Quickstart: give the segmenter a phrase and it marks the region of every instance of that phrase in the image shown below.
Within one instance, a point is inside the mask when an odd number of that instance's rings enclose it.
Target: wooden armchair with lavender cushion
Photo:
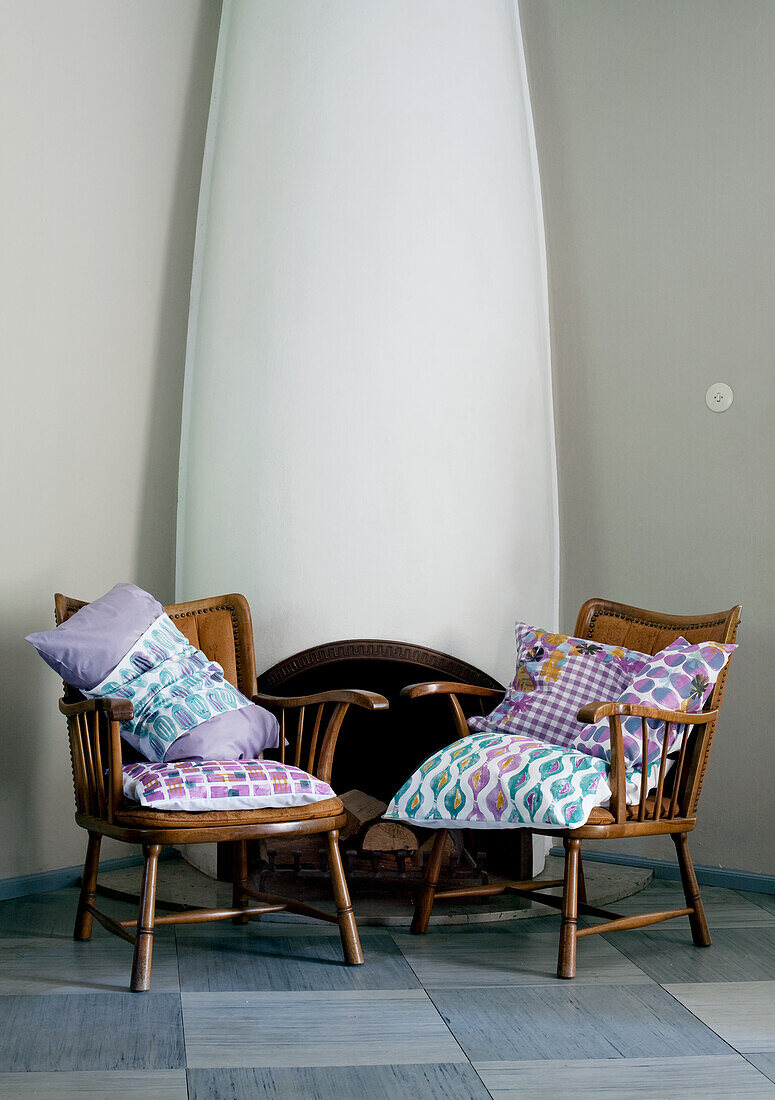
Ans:
[[[251,612],[244,596],[233,594],[163,608],[135,586],[120,585],[92,605],[60,594],[55,595],[56,630],[28,636],[33,645],[66,682],[60,709],[67,718],[76,802],[75,819],[89,837],[74,933],[75,940],[90,939],[93,919],[134,946],[130,990],[149,989],[154,930],[160,926],[230,919],[241,925],[254,916],[284,910],[338,923],[346,964],[362,964],[363,956],[337,840],[347,815],[329,783],[339,731],[351,705],[377,711],[389,705],[383,697],[370,691],[336,690],[295,698],[257,695]],[[249,889],[247,878],[247,841],[275,835],[325,834],[336,916],[286,897],[262,895]],[[156,914],[156,876],[161,847],[227,841],[234,847],[233,906],[202,910],[179,904],[164,905],[174,912]],[[144,864],[137,919],[118,921],[95,906],[101,837],[142,845]],[[83,635],[95,632],[100,644],[83,659]],[[279,761],[253,759],[272,744],[278,746]],[[77,628],[78,612],[92,612],[102,601],[101,615],[85,615],[89,629]],[[241,755],[242,759],[215,752],[206,760],[208,743]],[[190,687],[200,673],[211,677],[199,691]],[[286,737],[290,742],[296,764],[285,764]],[[279,722],[263,708],[280,713]],[[197,748],[200,760],[188,757]]]

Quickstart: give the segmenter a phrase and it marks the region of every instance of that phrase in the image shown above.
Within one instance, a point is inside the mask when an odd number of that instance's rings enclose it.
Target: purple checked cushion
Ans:
[[[46,662],[68,684],[80,690],[89,689],[100,683],[116,666],[134,644],[163,612],[163,608],[153,596],[133,584],[119,583],[103,596],[85,606],[53,630],[29,634],[26,638]]]
[[[123,790],[126,797],[145,807],[164,810],[203,811],[276,808],[300,806],[335,797],[330,785],[296,767],[272,761],[219,761],[210,759],[201,762],[157,763],[139,763],[123,767]]]
[[[683,638],[679,638],[651,658],[616,701],[657,707],[667,710],[697,713],[703,708],[736,645],[707,642],[692,644]],[[580,750],[610,761],[610,730],[608,718],[593,725],[581,726]],[[642,726],[640,717],[622,718],[622,733],[625,758],[628,768],[639,764],[642,759]],[[652,762],[660,756],[663,744],[665,724],[657,720],[647,719],[648,761]],[[672,725],[668,751],[678,746],[678,740],[686,728],[682,725]]]
[[[516,625],[517,657],[516,674],[502,702],[488,716],[469,718],[468,726],[475,732],[517,734],[569,749],[590,753],[589,743],[581,740],[581,734],[587,727],[578,722],[577,715],[580,708],[590,702],[616,700],[652,658],[647,654],[548,632],[518,621]]]

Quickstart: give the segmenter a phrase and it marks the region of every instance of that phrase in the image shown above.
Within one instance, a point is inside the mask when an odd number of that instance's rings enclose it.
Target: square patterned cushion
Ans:
[[[125,796],[148,808],[183,811],[203,811],[257,809],[300,806],[335,797],[334,792],[328,784],[296,767],[272,761],[220,761],[208,760],[203,762],[153,763],[139,763],[123,767],[123,788]]]
[[[650,655],[618,647],[548,632],[518,621],[516,625],[517,659],[516,674],[502,702],[488,716],[471,718],[467,724],[472,731],[517,734],[568,749],[590,753],[590,743],[580,736],[587,727],[578,722],[577,713],[581,707],[590,702],[616,700],[650,661]]]
[[[668,710],[698,713],[704,706],[736,645],[707,642],[692,644],[683,638],[678,638],[667,647],[649,659],[631,685],[626,688],[616,701],[657,707]],[[577,748],[599,758],[611,760],[609,719],[605,719],[593,725],[581,725]],[[642,758],[642,726],[640,717],[624,717],[622,721],[623,748],[628,768],[639,764]],[[661,754],[664,737],[665,724],[657,720],[647,719],[648,761],[655,761]],[[678,749],[685,726],[675,724],[671,727],[668,751]]]

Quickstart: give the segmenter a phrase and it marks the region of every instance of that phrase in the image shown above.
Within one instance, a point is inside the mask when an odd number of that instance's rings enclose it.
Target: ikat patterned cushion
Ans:
[[[274,715],[252,703],[225,679],[222,668],[189,643],[166,614],[161,614],[148,628],[113,669],[99,684],[83,692],[88,697],[121,697],[131,700],[134,710],[133,720],[121,723],[121,735],[150,761],[179,758],[174,743],[193,730],[197,731],[198,756],[207,745],[209,759],[232,759],[241,754],[250,759],[278,744],[279,724]],[[221,748],[232,750],[228,755]]]
[[[553,633],[518,622],[516,626],[517,658],[516,674],[502,702],[488,716],[471,718],[467,725],[474,732],[517,734],[561,747],[590,753],[589,742],[581,741],[581,734],[585,727],[577,719],[578,710],[588,702],[617,700],[651,659],[648,654]]]
[[[604,760],[579,752],[566,750],[520,734],[473,734],[450,745],[426,760],[395,795],[383,817],[431,828],[488,829],[539,827],[546,829],[578,828],[586,822],[592,809],[610,802],[609,765]],[[641,776],[638,770],[626,773],[626,798],[629,803],[638,802]],[[649,789],[656,785],[659,767],[657,763],[649,767]]]
[[[301,806],[334,797],[334,792],[328,784],[296,767],[272,761],[218,761],[209,760],[201,762],[141,763],[123,766],[123,788],[125,796],[145,807],[164,810],[194,811],[235,810]]]
[[[658,707],[662,709],[695,713],[702,709],[736,645],[711,642],[692,644],[683,638],[679,638],[647,661],[632,684],[615,701]],[[593,725],[579,725],[578,749],[602,759],[611,760],[609,720],[605,719]],[[638,765],[642,758],[642,733],[641,718],[625,716],[622,720],[622,732],[625,757],[628,766]],[[648,718],[648,761],[655,761],[661,754],[666,724]],[[678,748],[685,726],[671,726],[668,752]]]

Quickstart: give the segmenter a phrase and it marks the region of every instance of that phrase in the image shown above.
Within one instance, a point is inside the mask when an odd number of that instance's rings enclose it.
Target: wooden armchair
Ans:
[[[696,814],[729,666],[724,667],[702,713],[690,714],[628,704],[590,701],[578,714],[579,722],[590,723],[609,718],[612,753],[610,809],[594,808],[587,822],[579,829],[534,831],[562,839],[565,854],[564,879],[504,882],[465,890],[435,891],[447,830],[438,830],[410,930],[417,935],[426,932],[435,900],[499,894],[506,891],[562,909],[557,977],[575,977],[577,939],[602,932],[636,928],[681,916],[688,916],[695,946],[710,946],[711,939],[688,846],[688,835],[696,826]],[[684,908],[625,917],[587,904],[580,849],[584,839],[604,840],[668,834],[675,844],[686,904]],[[654,654],[681,634],[690,641],[734,642],[742,607],[703,616],[666,615],[600,599],[590,599],[580,609],[574,636]],[[655,794],[649,795],[642,765],[640,802],[627,805],[621,718],[630,714],[641,718],[645,754],[647,719],[661,720],[666,726]],[[493,706],[503,693],[468,685],[441,682],[412,685],[403,691],[410,699],[441,693],[449,696],[458,733],[463,738],[469,732],[458,696],[473,695]],[[668,730],[672,724],[687,724],[677,757],[668,770]],[[603,923],[577,928],[578,913],[601,918]],[[562,885],[562,898],[539,890]]]
[[[120,737],[119,722],[132,717],[132,703],[124,699],[85,700],[67,684],[59,709],[67,716],[76,802],[76,822],[88,831],[89,839],[73,938],[90,939],[93,919],[134,946],[131,991],[149,989],[154,928],[160,925],[230,919],[242,925],[253,916],[284,910],[338,923],[346,964],[362,964],[363,956],[338,846],[338,831],[347,818],[338,797],[298,807],[208,812],[182,812],[147,809],[123,798],[122,765],[140,758]],[[285,736],[292,740],[293,762],[329,783],[338,734],[350,705],[377,711],[389,706],[385,697],[368,691],[338,690],[291,698],[255,694],[256,678],[250,609],[244,596],[234,594],[166,607],[166,612],[189,641],[222,666],[226,679],[252,700],[279,712],[281,728],[279,759],[285,763]],[[275,834],[312,834],[325,833],[337,916],[287,898],[254,893],[247,886],[247,841]],[[233,903],[231,908],[205,909],[163,904],[176,912],[156,916],[156,877],[161,846],[215,842],[234,843]],[[100,846],[103,835],[143,847],[144,867],[137,920],[116,920],[95,907]],[[57,625],[83,606],[84,602],[57,594],[54,599]],[[291,711],[298,712],[293,732],[285,717]]]

